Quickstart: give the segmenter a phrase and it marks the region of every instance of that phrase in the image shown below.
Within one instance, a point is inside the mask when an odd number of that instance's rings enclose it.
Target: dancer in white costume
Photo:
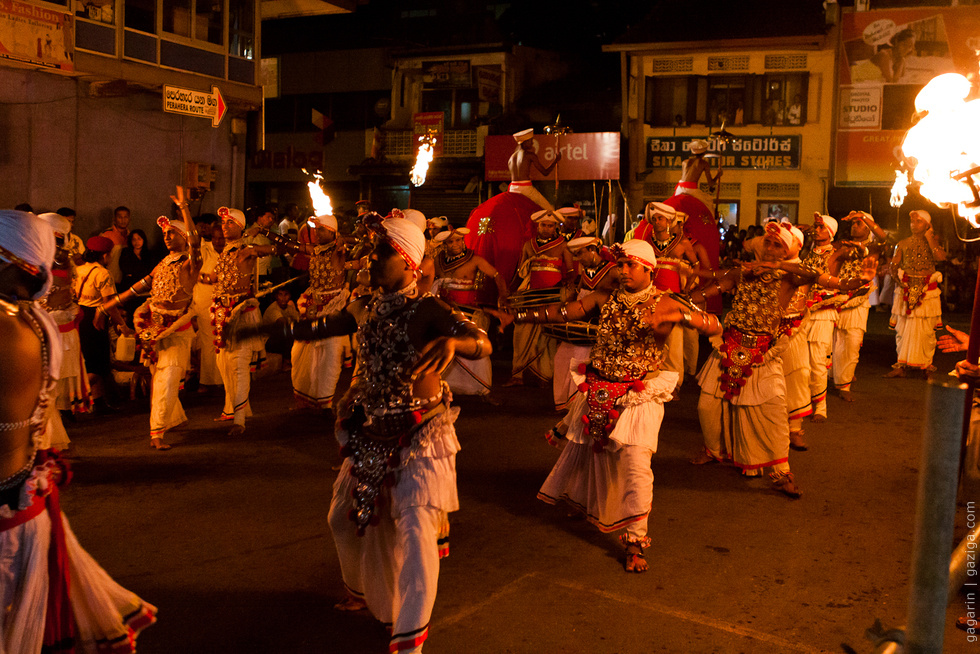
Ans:
[[[57,324],[31,301],[44,296],[50,284],[52,263],[55,255],[55,236],[50,226],[30,213],[0,210],[0,337],[5,345],[0,351],[0,527],[0,607],[0,651],[12,654],[36,654],[67,651],[133,653],[138,632],[155,621],[156,608],[115,583],[78,543],[66,518],[60,511],[59,486],[68,482],[67,466],[52,451],[40,449],[62,353]]]
[[[533,129],[526,129],[512,135],[517,144],[515,149],[508,161],[508,167],[511,177],[511,182],[507,191],[522,194],[537,204],[543,209],[553,211],[553,207],[533,185],[531,178],[532,167],[544,177],[549,175],[562,157],[560,152],[556,153],[556,159],[548,166],[544,168],[534,150]]]
[[[311,219],[315,243],[305,244],[271,232],[266,234],[280,249],[293,254],[305,254],[309,256],[309,286],[299,299],[296,305],[302,319],[312,319],[338,312],[347,304],[349,293],[344,284],[347,247],[345,242],[338,234],[337,219],[332,215],[320,215]],[[345,348],[350,344],[347,335],[313,341],[298,340],[293,343],[291,354],[291,373],[294,395],[301,406],[331,410],[343,362]]]
[[[892,274],[896,283],[890,326],[896,330],[896,345],[898,360],[887,377],[904,377],[911,373],[926,375],[933,369],[932,362],[936,347],[935,330],[942,327],[942,317],[939,285],[942,281],[942,274],[936,271],[936,262],[945,260],[946,254],[933,232],[930,215],[927,211],[917,210],[910,213],[912,235],[898,243],[892,263]]]
[[[707,335],[721,333],[718,319],[658,290],[653,282],[656,259],[652,245],[639,239],[612,247],[618,264],[620,287],[614,291],[598,291],[571,302],[518,311],[512,315],[517,322],[539,323],[581,320],[596,313],[600,315],[598,338],[588,362],[582,362],[574,374],[583,391],[573,402],[566,417],[568,442],[537,496],[551,505],[564,500],[604,533],[625,529],[620,539],[625,546],[625,571],[642,573],[648,569],[643,552],[652,543],[646,532],[652,501],[653,477],[650,459],[657,449],[660,427],[664,413],[663,403],[669,400],[677,380],[677,372],[663,370],[667,338],[677,324],[688,325]]]
[[[491,353],[487,335],[435,297],[418,293],[417,282],[425,245],[424,233],[406,220],[385,220],[378,228],[381,236],[370,257],[370,284],[378,290],[333,314],[285,326],[286,333],[296,339],[313,340],[357,332],[358,375],[338,409],[337,435],[345,459],[336,481],[328,517],[348,598],[336,607],[349,612],[368,608],[377,619],[388,625],[391,636],[389,652],[420,653],[426,639],[437,588],[440,558],[448,553],[448,513],[458,509],[455,457],[460,448],[453,426],[459,410],[450,406],[449,392],[439,375],[455,355],[478,359]],[[245,328],[246,334],[283,332],[283,325]]]
[[[195,337],[192,322],[193,314],[191,307],[194,287],[198,280],[202,265],[200,250],[201,241],[189,212],[184,188],[177,186],[177,195],[171,197],[180,211],[183,221],[171,221],[162,215],[156,222],[163,231],[164,241],[169,253],[147,276],[106,304],[106,310],[133,297],[150,293],[150,298],[134,312],[133,322],[142,345],[141,360],[150,370],[152,378],[150,423],[150,446],[158,450],[168,450],[171,446],[163,442],[165,432],[187,422],[187,417],[177,396],[190,365],[191,348]]]

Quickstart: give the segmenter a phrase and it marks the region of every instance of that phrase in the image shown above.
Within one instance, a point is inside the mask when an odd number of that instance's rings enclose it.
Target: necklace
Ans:
[[[384,317],[399,309],[407,304],[410,294],[414,296],[417,290],[417,282],[415,280],[407,286],[391,293],[384,294],[379,292],[372,303],[374,313],[379,317]]]
[[[451,264],[463,258],[467,253],[465,249],[457,255],[449,255],[447,252],[445,255],[445,264]]]
[[[669,236],[666,240],[661,240],[654,237],[654,245],[658,251],[662,252],[668,249],[670,245],[677,238],[677,234]]]
[[[620,289],[619,293],[619,297],[626,306],[627,308],[631,308],[648,300],[653,296],[656,291],[655,287],[652,283],[643,289],[634,293],[629,292],[624,289]]]

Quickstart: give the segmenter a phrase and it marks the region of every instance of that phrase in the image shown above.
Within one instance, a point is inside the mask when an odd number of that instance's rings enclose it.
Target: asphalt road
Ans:
[[[443,563],[427,653],[841,652],[843,642],[864,653],[873,649],[863,632],[877,619],[892,627],[905,619],[926,382],[922,380],[881,378],[894,358],[893,338],[884,327],[884,315],[874,315],[858,371],[853,405],[831,396],[828,423],[806,425],[810,451],[790,454],[804,497],[795,502],[725,467],[689,465],[701,442],[696,412],[697,388],[686,383],[679,401],[669,404],[653,468],[656,476],[646,575],[626,575],[618,541],[534,498],[558,453],[541,436],[555,420],[549,389],[512,388],[495,390],[500,406],[460,396],[458,476],[461,510],[452,514],[451,555]],[[211,422],[221,410],[220,388],[207,395],[184,391],[190,427],[167,436],[174,449],[159,453],[148,448],[148,403],[136,401],[118,416],[82,419],[68,427],[73,444],[75,478],[62,500],[79,540],[116,580],[159,607],[159,621],[139,638],[142,654],[207,653],[379,653],[387,651],[387,634],[367,613],[337,613],[331,606],[342,597],[341,577],[326,519],[339,456],[330,423],[316,413],[292,411],[288,374],[255,381],[251,395],[255,415],[243,437],[228,438],[226,425]],[[961,601],[949,609],[945,652],[975,651],[951,622],[965,610]],[[958,508],[957,537],[965,531],[965,507]],[[950,370],[956,357],[939,356],[940,371]],[[496,379],[506,379],[507,362],[500,358]]]

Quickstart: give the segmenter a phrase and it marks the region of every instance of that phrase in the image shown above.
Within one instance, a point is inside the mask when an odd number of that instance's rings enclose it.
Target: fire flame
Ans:
[[[333,215],[333,211],[330,197],[326,195],[320,185],[324,177],[318,172],[312,174],[314,179],[308,182],[309,195],[314,208],[314,215],[318,216],[327,215]]]
[[[901,147],[902,153],[910,170],[910,179],[905,184],[918,183],[920,195],[940,206],[956,206],[960,215],[976,226],[980,225],[980,207],[974,190],[980,182],[980,174],[973,172],[980,164],[980,99],[967,100],[973,87],[968,79],[959,74],[949,73],[934,77],[916,97],[915,106],[917,113],[926,113],[907,133]],[[893,194],[893,204],[899,197],[896,190],[903,180],[897,176]]]
[[[896,171],[896,178],[891,190],[890,205],[897,208],[902,206],[907,195],[907,192],[910,181],[907,173],[903,171]]]
[[[433,146],[435,142],[434,138],[426,138],[421,142],[415,164],[411,174],[411,181],[414,186],[420,186],[424,184],[429,165],[433,158],[434,154]]]

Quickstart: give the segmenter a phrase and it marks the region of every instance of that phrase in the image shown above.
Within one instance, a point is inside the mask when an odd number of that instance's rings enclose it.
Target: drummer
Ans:
[[[471,232],[466,228],[450,228],[450,230],[436,233],[432,241],[439,243],[435,260],[436,281],[433,285],[433,292],[462,312],[485,332],[489,326],[489,319],[485,313],[477,308],[479,294],[485,279],[491,278],[497,286],[498,304],[502,309],[507,304],[508,290],[505,280],[487,261],[466,247],[465,236]],[[442,374],[454,394],[478,395],[487,398],[491,388],[492,378],[491,362],[488,356],[476,360],[455,358]]]
[[[584,212],[577,204],[572,206],[560,208],[557,213],[562,217],[562,224],[560,230],[562,237],[569,242],[572,240],[586,235],[581,228]]]
[[[574,275],[574,262],[564,239],[558,231],[563,218],[553,210],[547,209],[532,214],[531,219],[535,223],[536,235],[524,243],[517,275],[524,278],[518,290],[533,292],[543,289],[553,288],[559,291],[562,285],[572,280]],[[553,377],[555,352],[557,348],[557,342],[542,333],[539,325],[515,324],[512,377],[504,386],[520,385],[524,383],[524,373],[529,372],[542,382],[550,382]]]
[[[578,265],[579,272],[576,282],[576,294],[574,299],[579,299],[597,290],[610,293],[618,286],[618,276],[615,259],[608,248],[603,247],[600,238],[585,236],[569,240],[568,247]],[[580,333],[575,334],[576,339],[563,340],[558,346],[555,357],[555,372],[553,381],[555,411],[566,411],[578,392],[578,385],[571,379],[571,370],[572,362],[586,361],[590,358],[591,344],[584,345],[580,342],[591,334],[594,342],[594,333],[589,323],[582,323]],[[562,437],[568,428],[559,423],[558,428]],[[576,323],[566,323],[566,327],[572,328]],[[548,441],[552,441],[550,431]]]

